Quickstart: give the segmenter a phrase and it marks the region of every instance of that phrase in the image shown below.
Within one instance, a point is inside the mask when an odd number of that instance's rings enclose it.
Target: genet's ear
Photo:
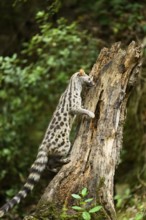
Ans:
[[[79,74],[78,72],[78,76],[82,76],[86,74],[85,73],[83,69],[80,69]]]

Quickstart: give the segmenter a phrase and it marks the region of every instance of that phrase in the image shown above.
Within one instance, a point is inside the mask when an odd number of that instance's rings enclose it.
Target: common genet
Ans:
[[[72,76],[66,89],[60,98],[59,103],[56,109],[50,122],[43,140],[38,150],[38,153],[36,159],[31,167],[29,175],[24,185],[17,195],[16,195],[3,206],[0,209],[0,217],[1,217],[17,204],[24,198],[26,197],[29,192],[33,189],[35,184],[39,181],[41,174],[48,164],[50,170],[54,171],[58,171],[58,169],[62,167],[62,165],[69,162],[69,155],[71,148],[71,144],[69,138],[72,124],[77,114],[87,114],[90,118],[94,118],[94,113],[82,107],[82,100],[81,96],[82,88],[86,85],[90,87],[94,86],[93,77],[89,76],[81,69],[80,71],[72,75]]]

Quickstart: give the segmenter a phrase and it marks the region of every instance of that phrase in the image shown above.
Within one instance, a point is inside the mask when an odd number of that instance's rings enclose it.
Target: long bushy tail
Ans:
[[[26,182],[22,188],[18,193],[16,196],[15,196],[10,200],[3,206],[0,209],[0,217],[1,217],[11,209],[15,205],[19,203],[20,203],[21,200],[26,197],[29,192],[34,188],[35,184],[39,181],[41,174],[45,168],[48,161],[48,159],[46,151],[40,149],[38,153],[37,157],[35,161],[31,167],[30,173],[28,177]]]

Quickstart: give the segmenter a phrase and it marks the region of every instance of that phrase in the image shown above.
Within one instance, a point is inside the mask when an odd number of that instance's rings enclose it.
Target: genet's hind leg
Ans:
[[[56,168],[52,168],[48,167],[48,170],[52,172],[53,173],[58,173],[60,169],[60,167]]]
[[[55,158],[54,157],[56,163],[61,165],[66,164],[70,162],[69,155],[71,147],[71,144],[69,140],[67,141],[61,146],[60,147],[58,150],[57,155],[56,153],[57,157],[56,155]]]
[[[65,164],[69,163],[70,162],[69,155],[71,147],[71,144],[69,140],[65,141],[65,142],[60,144],[60,146],[56,149],[57,150],[51,153],[53,154],[49,155],[49,159],[48,163],[49,169],[50,170],[54,172],[58,172],[61,167]]]
[[[63,165],[69,163],[70,161],[70,159],[68,158],[63,158],[59,156],[53,156],[52,158],[52,155],[48,162],[48,168],[51,172],[55,172],[56,173],[60,170]]]
[[[63,165],[64,164],[66,164],[70,162],[70,160],[67,156],[67,158],[61,158],[57,160],[57,163],[59,163]]]

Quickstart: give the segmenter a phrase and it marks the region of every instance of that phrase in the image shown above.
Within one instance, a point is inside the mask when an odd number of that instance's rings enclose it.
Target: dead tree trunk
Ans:
[[[90,89],[86,96],[84,106],[94,112],[95,112],[96,117],[92,120],[87,119],[86,116],[82,117],[81,125],[72,149],[71,156],[71,162],[63,167],[57,175],[53,179],[48,186],[37,207],[37,215],[41,220],[40,216],[46,216],[46,219],[59,219],[59,217],[55,218],[56,217],[49,218],[52,205],[57,208],[58,212],[60,212],[65,204],[69,211],[74,201],[70,194],[80,192],[84,187],[88,188],[90,198],[94,198],[94,202],[102,204],[104,212],[106,216],[104,219],[116,220],[116,214],[113,201],[113,189],[115,170],[118,163],[120,151],[122,146],[123,131],[123,127],[125,119],[126,105],[130,92],[138,77],[141,57],[141,49],[133,41],[126,50],[120,49],[120,43],[114,44],[110,49],[104,48],[99,55],[97,60],[91,72],[96,83],[95,87]]]

